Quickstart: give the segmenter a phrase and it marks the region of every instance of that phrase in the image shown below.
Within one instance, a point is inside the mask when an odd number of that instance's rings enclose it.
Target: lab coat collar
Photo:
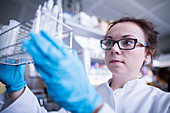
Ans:
[[[145,86],[143,85],[145,84],[146,85],[144,81],[141,79],[134,79],[136,80],[131,80],[127,82],[123,85],[123,88],[119,88],[114,90],[113,93],[113,94],[118,95],[119,95],[124,92],[128,92],[135,88],[135,87],[139,87],[137,88]],[[109,84],[111,83],[112,79],[113,78],[109,79],[107,83],[107,88],[108,86],[110,90],[111,88]]]

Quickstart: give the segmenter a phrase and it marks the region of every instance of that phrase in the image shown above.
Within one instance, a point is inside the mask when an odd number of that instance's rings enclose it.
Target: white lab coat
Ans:
[[[170,93],[166,93],[159,89],[148,85],[141,79],[134,80],[130,81],[125,84],[124,84],[123,88],[120,88],[113,91],[110,87],[109,85],[111,81],[111,78],[109,81],[100,85],[96,87],[96,89],[98,93],[102,98],[104,103],[108,103],[113,110],[117,113],[170,113]]]
[[[104,105],[103,105],[102,109],[100,109],[99,113],[170,113],[170,93],[166,93],[158,89],[151,86],[146,85],[144,81],[143,81],[139,79],[137,80],[133,80],[126,83],[123,87],[124,88],[117,89],[113,91],[112,90],[109,86],[110,80],[107,82],[96,87],[96,89],[99,94],[103,99],[103,101]],[[36,98],[33,94],[29,89],[27,86],[24,92],[18,99],[0,113],[47,113],[47,112],[44,108],[40,107],[38,102]],[[3,94],[1,95],[0,96],[0,104],[2,104],[4,100]],[[65,111],[67,110],[62,109],[59,111],[55,113],[69,113]]]
[[[40,107],[40,106],[37,99],[34,95],[29,89],[30,88],[26,87],[24,93],[15,101],[3,110],[1,111],[0,109],[1,112],[2,113],[47,113],[47,111],[42,107]],[[100,109],[99,113],[104,113],[108,112],[110,113],[114,113],[114,111],[110,108],[108,104],[104,103],[103,107]],[[6,97],[4,96],[7,94],[1,94],[0,97],[0,108],[1,109],[4,103]],[[55,113],[69,113],[69,112],[62,108],[62,110],[61,108],[58,112],[56,111]],[[7,100],[8,102],[8,97]],[[51,112],[53,113],[55,112]]]

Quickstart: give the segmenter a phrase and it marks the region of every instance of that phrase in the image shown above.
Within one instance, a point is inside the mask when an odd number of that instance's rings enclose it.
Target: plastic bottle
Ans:
[[[62,37],[63,29],[63,19],[62,8],[59,14],[59,18],[58,31],[58,38],[62,40],[63,36]]]
[[[44,29],[44,25],[47,24],[45,22],[46,18],[45,14],[47,9],[47,3],[45,1],[44,4],[42,8],[42,13],[41,17],[40,28],[43,29]]]
[[[0,31],[5,34],[2,34],[1,36],[1,40],[0,49],[4,48],[5,46],[6,48],[6,44],[8,40],[6,40],[8,36],[8,32],[5,33],[4,32],[8,30],[9,28],[9,26],[7,25],[3,26],[2,27],[2,31]],[[5,50],[6,49],[0,51],[0,57],[4,56],[5,54]]]
[[[49,22],[51,21],[50,15],[51,16],[51,13],[52,13],[52,8],[53,8],[54,1],[53,0],[48,0],[47,5],[46,6],[44,6],[44,8],[45,10],[43,10],[43,15],[45,16],[43,17],[43,23],[42,24],[43,27],[42,28],[43,30],[45,30],[48,32],[51,30],[51,26],[49,26]],[[45,8],[46,7],[46,8]]]
[[[57,25],[58,11],[58,7],[59,6],[55,5],[52,11],[52,14],[51,14],[54,19],[51,19],[50,24],[51,28],[50,26],[51,29],[50,32],[54,37],[56,35]]]
[[[41,17],[41,6],[40,4],[36,12],[35,17],[33,24],[32,31],[37,32],[35,33],[39,33],[40,29]]]
[[[7,39],[8,41],[7,42],[7,46],[12,46],[8,48],[6,52],[6,55],[10,55],[14,53],[15,46],[13,45],[17,43],[18,34],[20,29],[20,28],[21,27],[16,25],[19,25],[21,23],[15,20],[10,20],[9,27],[12,28],[16,26],[17,26],[17,27],[13,29],[10,29],[12,30],[8,32],[9,34]]]

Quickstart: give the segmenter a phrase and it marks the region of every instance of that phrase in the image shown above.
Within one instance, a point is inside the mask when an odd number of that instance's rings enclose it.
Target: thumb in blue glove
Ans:
[[[96,93],[95,89],[90,84],[87,78],[86,72],[84,67],[81,61],[76,56],[72,54],[62,41],[50,36],[49,34],[42,30],[40,34],[30,33],[31,39],[32,40],[25,40],[24,44],[27,49],[27,50],[32,56],[35,63],[35,65],[42,78],[45,82],[47,86],[47,90],[51,97],[55,102],[59,103],[59,105],[72,112],[81,113],[79,112],[84,112],[89,113],[93,111],[101,104],[101,100],[100,96]]]
[[[27,84],[25,80],[24,81],[25,66],[25,65],[12,66],[10,65],[0,64],[0,81],[4,84],[6,85],[6,89],[8,90],[5,90],[9,93],[16,91],[19,91],[21,89]]]

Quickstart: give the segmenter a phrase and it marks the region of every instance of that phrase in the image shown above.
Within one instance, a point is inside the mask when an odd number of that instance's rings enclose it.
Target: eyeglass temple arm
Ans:
[[[144,42],[137,40],[139,41],[137,42],[141,44],[145,47],[149,46]]]

